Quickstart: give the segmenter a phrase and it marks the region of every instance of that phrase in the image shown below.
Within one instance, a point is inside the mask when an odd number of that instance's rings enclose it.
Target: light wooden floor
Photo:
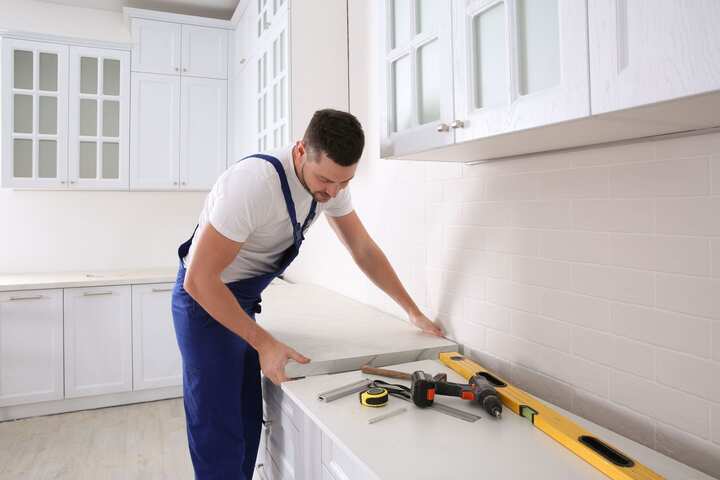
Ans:
[[[53,479],[114,479],[165,479],[180,480],[193,478],[192,468],[188,452],[182,398],[147,403],[56,415],[0,423],[0,479],[28,479],[32,480]]]

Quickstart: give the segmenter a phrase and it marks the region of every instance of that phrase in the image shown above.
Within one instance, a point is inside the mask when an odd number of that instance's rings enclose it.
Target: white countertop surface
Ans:
[[[257,315],[257,322],[279,340],[287,344],[312,360],[311,364],[301,365],[291,361],[286,368],[286,375],[296,377],[355,370],[366,364],[379,366],[437,357],[437,352],[457,350],[457,344],[453,341],[424,334],[404,320],[324,288],[308,284],[292,284],[285,282],[279,282],[270,286],[263,294],[262,313]]]
[[[350,455],[368,467],[381,479],[485,478],[489,479],[608,480],[603,474],[533,426],[526,420],[505,409],[501,420],[491,419],[479,406],[463,400],[446,397],[436,397],[436,401],[480,415],[480,420],[470,423],[433,411],[420,409],[400,399],[392,398],[387,406],[379,409],[360,406],[357,395],[351,395],[329,403],[319,401],[316,394],[365,378],[379,378],[356,372],[317,376],[283,383],[282,388],[319,427]],[[668,479],[677,480],[713,480],[706,475],[644,446],[557,407],[553,407],[597,436]],[[388,367],[408,372],[420,369],[432,374],[446,372],[450,381],[463,382],[463,378],[434,359]],[[369,426],[367,419],[405,406],[408,411]],[[391,383],[410,384],[403,380],[383,379]]]
[[[125,285],[151,283],[161,283],[174,282],[177,274],[177,267],[163,268],[128,270],[102,271],[98,270],[73,272],[39,273],[15,274],[0,274],[0,292],[5,291],[36,290],[41,289],[83,287],[114,285]]]

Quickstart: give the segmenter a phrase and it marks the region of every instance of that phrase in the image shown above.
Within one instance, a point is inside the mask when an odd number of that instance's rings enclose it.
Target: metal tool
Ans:
[[[380,421],[400,414],[408,410],[407,409],[406,407],[402,407],[402,408],[391,411],[379,416],[368,419],[368,424],[371,424],[376,423]]]
[[[472,376],[468,384],[453,383],[447,381],[447,375],[443,373],[438,374],[433,377],[422,371],[415,371],[411,377],[411,394],[414,404],[422,408],[433,405],[436,395],[452,396],[475,402],[481,406],[493,417],[500,418],[502,411],[502,405],[495,389],[486,378],[479,375]]]
[[[371,381],[366,378],[359,381],[343,386],[324,392],[318,393],[318,399],[329,403],[340,398],[356,393],[360,392],[370,387]]]

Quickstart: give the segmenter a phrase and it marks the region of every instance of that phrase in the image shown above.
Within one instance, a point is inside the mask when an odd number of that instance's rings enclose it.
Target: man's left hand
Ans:
[[[418,313],[409,315],[409,317],[412,324],[424,332],[433,335],[441,337],[444,335],[442,328],[436,323],[431,320],[419,311]]]

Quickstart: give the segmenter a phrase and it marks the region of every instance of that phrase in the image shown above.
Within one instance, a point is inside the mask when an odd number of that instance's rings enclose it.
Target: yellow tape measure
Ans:
[[[388,391],[384,388],[378,387],[372,387],[359,393],[360,403],[365,406],[372,407],[383,407],[388,403],[389,397]]]

